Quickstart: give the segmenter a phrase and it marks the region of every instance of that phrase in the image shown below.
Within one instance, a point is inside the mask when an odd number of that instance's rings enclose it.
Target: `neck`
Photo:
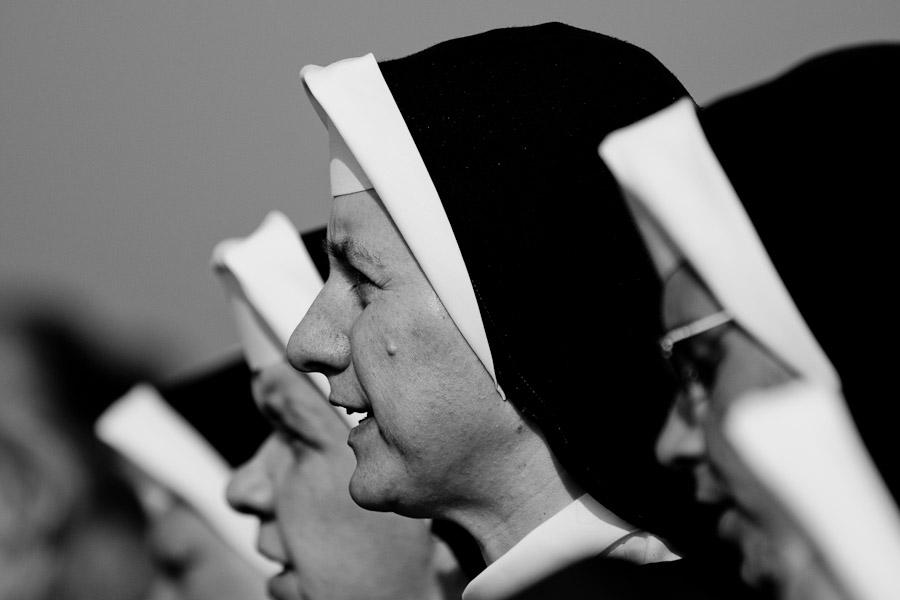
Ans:
[[[432,600],[458,600],[469,581],[468,577],[463,572],[457,560],[449,546],[439,538],[435,537],[435,547],[434,558],[432,562],[433,586],[427,595],[420,596],[414,600],[425,598]]]
[[[530,532],[579,497],[584,493],[553,455],[542,436],[535,431],[534,440],[521,451],[503,457],[499,460],[505,465],[503,472],[489,483],[481,501],[468,504],[449,514],[447,518],[456,522],[467,530],[479,545],[486,564],[490,565]]]

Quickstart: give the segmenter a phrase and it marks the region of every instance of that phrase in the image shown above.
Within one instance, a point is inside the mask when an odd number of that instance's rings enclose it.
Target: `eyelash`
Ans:
[[[351,266],[347,266],[346,271],[351,289],[356,293],[360,300],[364,305],[368,304],[367,290],[378,287],[370,278],[360,271]]]
[[[351,284],[354,289],[358,288],[360,286],[369,284],[374,285],[370,278],[369,278],[364,274],[356,269],[352,267],[348,269],[348,274]]]

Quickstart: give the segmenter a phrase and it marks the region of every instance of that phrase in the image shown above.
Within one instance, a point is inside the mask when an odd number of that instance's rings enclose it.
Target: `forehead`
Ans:
[[[397,268],[414,261],[405,241],[376,193],[372,189],[361,192],[335,197],[329,221],[327,235],[329,246],[338,260],[347,260],[352,263],[361,263],[381,269]]]
[[[688,266],[682,265],[674,271],[665,283],[663,292],[662,309],[664,326],[669,329],[686,324],[721,310],[721,306]]]

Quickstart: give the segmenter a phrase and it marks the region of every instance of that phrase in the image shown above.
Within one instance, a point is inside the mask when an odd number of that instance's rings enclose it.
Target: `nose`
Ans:
[[[239,512],[256,516],[262,519],[273,514],[274,510],[274,496],[273,489],[264,465],[263,455],[265,448],[268,444],[268,439],[252,458],[237,469],[233,475],[226,489],[226,498],[228,503]]]
[[[680,394],[672,406],[664,426],[657,439],[655,451],[657,459],[663,466],[676,467],[696,462],[702,457],[706,450],[706,444],[697,409],[685,398],[684,394]]]
[[[346,330],[342,327],[344,319],[340,317],[340,306],[327,283],[292,334],[287,347],[288,360],[295,369],[305,372],[319,372],[330,376],[345,369],[350,363],[350,346],[348,334],[350,323],[346,323]]]

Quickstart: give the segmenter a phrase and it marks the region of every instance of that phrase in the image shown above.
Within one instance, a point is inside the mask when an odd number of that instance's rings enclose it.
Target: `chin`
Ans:
[[[724,537],[729,538],[740,550],[741,559],[740,564],[741,579],[752,588],[763,590],[772,589],[773,585],[777,579],[781,562],[781,554],[766,532],[740,512],[736,510],[731,510],[726,513],[720,523],[720,531],[724,531]]]
[[[369,511],[386,512],[391,512],[411,518],[429,518],[433,516],[418,503],[414,494],[408,493],[408,488],[399,481],[385,477],[382,473],[367,472],[358,465],[351,478],[349,486],[349,492],[352,500],[359,506]]]
[[[364,474],[358,465],[351,478],[349,486],[349,492],[352,499],[358,506],[368,510],[385,512],[392,511],[395,503],[390,500],[388,492],[378,476],[372,473]]]

